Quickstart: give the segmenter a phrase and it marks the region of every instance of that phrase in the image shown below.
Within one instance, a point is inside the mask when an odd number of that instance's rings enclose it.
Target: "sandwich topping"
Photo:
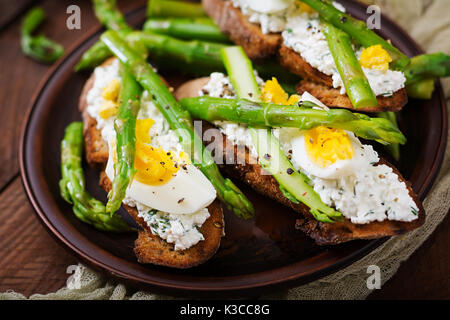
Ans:
[[[252,4],[253,1],[245,0],[233,0],[234,6],[240,8],[243,14],[247,16],[252,23],[260,24],[263,33],[282,33],[284,44],[296,52],[313,67],[325,74],[333,78],[333,87],[340,89],[341,95],[346,93],[342,79],[338,71],[324,34],[318,13],[306,5],[297,1],[281,1],[290,4],[280,11],[265,10]],[[405,87],[406,78],[402,72],[390,70],[384,66],[390,62],[387,52],[379,48],[355,48],[356,54],[361,63],[364,72],[375,95],[389,97]],[[339,2],[333,2],[334,6],[345,13],[345,9]],[[370,63],[377,60],[385,61],[382,65]],[[269,3],[273,1],[279,2],[279,0],[264,1],[270,9]],[[271,6],[276,9],[280,6]]]
[[[214,123],[227,138],[236,145],[247,146],[251,155],[255,158],[258,158],[256,149],[252,143],[252,139],[246,125],[227,121],[215,121]],[[209,82],[198,92],[199,96],[207,95],[213,97],[232,99],[236,98],[235,91],[228,77],[219,72],[211,73]],[[260,87],[264,87],[264,81],[258,75],[256,78]]]
[[[246,15],[251,23],[259,24],[263,33],[265,34],[282,32],[286,25],[286,14],[292,1],[273,0],[275,1],[243,0],[232,0],[233,6],[239,8],[245,16]]]
[[[147,224],[153,233],[168,242],[174,244],[174,250],[184,250],[205,239],[199,229],[210,215],[207,208],[216,197],[216,191],[209,181],[190,161],[179,142],[178,136],[171,130],[167,122],[152,100],[148,92],[144,92],[141,101],[141,107],[137,117],[136,126],[136,143],[135,166],[136,172],[126,192],[126,196],[122,203],[137,209],[139,215]],[[93,86],[87,95],[88,111],[89,115],[97,121],[97,128],[101,130],[102,138],[108,142],[109,152],[109,157],[105,172],[109,179],[113,181],[115,175],[114,164],[117,160],[115,124],[120,86],[119,64],[117,59],[109,65],[96,68],[94,72],[95,78]]]
[[[418,218],[418,207],[409,193],[407,186],[389,166],[382,164],[378,164],[380,160],[378,155],[371,145],[363,145],[352,132],[324,127],[317,127],[310,130],[301,130],[294,128],[272,128],[273,135],[278,138],[282,149],[291,161],[295,169],[307,175],[313,188],[317,192],[324,203],[335,208],[353,223],[358,224],[364,224],[376,221],[392,220],[399,221],[412,221]],[[250,135],[246,126],[240,124],[224,122],[214,122],[232,143],[239,145],[245,145],[254,157],[257,157]],[[234,90],[226,76],[220,73],[213,73],[208,84],[198,94],[216,97],[235,98]],[[291,105],[300,98],[295,96],[289,97],[277,83],[275,78],[262,85],[262,99],[266,102]],[[300,99],[311,101],[316,103],[316,99],[306,92]]]

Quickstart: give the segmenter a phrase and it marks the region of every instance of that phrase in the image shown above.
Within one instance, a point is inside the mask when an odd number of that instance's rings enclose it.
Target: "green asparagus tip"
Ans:
[[[229,204],[229,209],[232,209],[235,214],[239,217],[243,219],[251,219],[254,215],[254,208],[252,204],[242,193],[235,185],[231,180],[227,178],[224,182],[226,186],[232,190],[226,190],[224,194],[224,199],[227,204]]]
[[[26,14],[21,27],[21,47],[24,54],[39,62],[46,63],[52,63],[61,57],[64,53],[64,47],[42,35],[33,36],[33,33],[44,20],[45,16],[44,12],[40,7],[35,7]]]
[[[427,100],[431,99],[435,89],[435,81],[434,77],[429,79],[424,79],[420,81],[407,85],[406,88],[409,97],[417,99],[422,99]]]

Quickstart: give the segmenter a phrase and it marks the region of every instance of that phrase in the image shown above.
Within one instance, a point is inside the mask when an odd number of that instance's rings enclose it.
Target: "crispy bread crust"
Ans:
[[[391,111],[395,112],[400,111],[403,107],[408,102],[408,98],[406,90],[402,89],[396,92],[390,97],[385,97],[377,96],[378,106],[369,108],[363,108],[355,109],[352,104],[347,94],[341,95],[339,89],[331,88],[325,85],[309,81],[302,80],[296,87],[298,93],[302,94],[306,91],[313,95],[326,105],[330,107],[334,107],[343,108],[366,112],[372,112]]]
[[[216,0],[202,0],[203,7],[207,13],[215,22],[219,27],[223,33],[227,35],[233,42],[243,47],[248,56],[252,59],[263,59],[278,54],[278,49],[282,41],[281,35],[277,34],[263,34],[259,26],[255,24],[250,23],[240,10],[234,7],[230,1]]]
[[[109,155],[107,142],[102,139],[101,132],[96,127],[97,123],[95,119],[89,116],[87,109],[88,104],[87,101],[87,95],[94,84],[95,78],[93,74],[87,81],[84,86],[79,100],[79,110],[82,114],[83,126],[83,132],[85,140],[86,159],[90,166],[101,170],[107,163]],[[104,62],[102,66],[106,66],[112,63],[114,59],[112,58]]]
[[[183,269],[193,267],[202,264],[213,256],[218,249],[220,245],[221,238],[224,234],[224,222],[222,208],[218,202],[214,201],[208,208],[210,216],[205,222],[200,229],[206,239],[183,251],[175,251],[173,245],[168,243],[157,236],[152,234],[151,230],[142,218],[138,217],[138,213],[135,208],[124,205],[125,209],[136,221],[144,231],[139,231],[139,235],[135,242],[135,246],[134,251],[140,263],[148,263],[170,267]],[[86,83],[83,89],[79,104],[79,108],[82,113],[84,128],[86,158],[88,162],[92,167],[103,170],[105,167],[109,156],[107,143],[103,139],[100,131],[96,127],[96,120],[89,115],[87,111],[87,94],[94,84],[94,73]],[[100,177],[100,186],[109,192],[111,188],[111,182],[102,170]],[[111,63],[114,59],[109,59],[102,65],[105,66]]]
[[[292,73],[298,75],[302,77],[325,85],[331,87],[333,86],[333,81],[331,77],[323,73],[317,69],[313,67],[306,61],[302,58],[300,54],[282,44],[279,50],[279,56],[278,58],[281,65]]]
[[[398,175],[400,181],[405,182],[411,196],[419,209],[419,218],[411,222],[384,221],[380,222],[374,222],[367,224],[353,224],[347,219],[343,222],[337,222],[332,224],[319,222],[311,215],[308,207],[301,203],[296,204],[288,200],[282,193],[279,188],[278,182],[270,175],[264,175],[262,169],[251,156],[247,148],[238,148],[223,135],[224,153],[224,157],[235,159],[234,164],[229,164],[222,166],[222,169],[234,178],[238,179],[249,185],[259,193],[271,198],[301,214],[302,218],[297,220],[296,227],[301,230],[314,239],[318,245],[332,245],[346,242],[358,239],[372,239],[401,234],[420,227],[425,222],[425,213],[422,205],[417,196],[413,191],[410,185],[392,165],[383,160],[379,163],[388,165],[393,168],[394,172]],[[199,91],[208,78],[201,78],[184,83],[174,94],[178,99],[197,96]],[[205,124],[203,128],[207,129],[211,127],[211,124]]]
[[[168,243],[152,233],[150,228],[142,218],[138,216],[138,212],[136,208],[124,205],[126,210],[136,221],[143,231],[139,231],[139,235],[135,242],[135,246],[134,251],[140,263],[148,263],[165,266],[183,269],[193,267],[202,264],[211,258],[219,248],[221,238],[224,234],[224,223],[222,209],[217,199],[208,208],[210,216],[200,228],[200,232],[205,236],[205,240],[201,241],[195,245],[183,251],[175,251],[173,245]],[[111,182],[102,170],[100,177],[100,186],[108,192],[111,188]]]

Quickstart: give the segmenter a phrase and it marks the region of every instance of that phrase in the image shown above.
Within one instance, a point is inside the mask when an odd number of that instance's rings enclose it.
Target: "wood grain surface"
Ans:
[[[12,7],[9,12],[2,10],[2,16],[11,15],[11,21],[0,30],[0,107],[1,113],[0,142],[0,292],[11,290],[23,293],[27,296],[33,293],[46,293],[55,291],[64,285],[68,275],[65,271],[69,265],[77,263],[76,259],[68,252],[56,243],[40,224],[27,200],[19,177],[18,156],[19,136],[24,116],[32,95],[41,80],[50,67],[36,63],[22,55],[19,44],[20,17],[16,17],[17,9]],[[448,216],[435,232],[409,260],[402,264],[397,274],[380,290],[376,290],[369,298],[374,299],[450,299],[450,252],[447,245],[450,240],[450,220]],[[98,24],[92,11],[89,1],[76,1],[81,9],[82,30],[68,30],[65,25],[67,16],[66,8],[75,1],[48,0],[38,2],[49,15],[41,30],[51,38],[68,48],[80,37]],[[146,0],[118,1],[122,11],[127,12],[145,4]]]

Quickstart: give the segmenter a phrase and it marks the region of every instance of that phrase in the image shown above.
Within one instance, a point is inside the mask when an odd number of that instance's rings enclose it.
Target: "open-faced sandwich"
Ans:
[[[260,193],[292,209],[298,214],[297,227],[321,245],[333,245],[356,239],[371,239],[400,234],[422,226],[425,218],[423,207],[410,185],[395,168],[378,154],[369,141],[388,146],[395,159],[399,157],[399,145],[407,142],[397,125],[395,113],[382,111],[398,111],[407,103],[407,94],[417,98],[430,98],[434,88],[434,79],[450,75],[450,57],[441,52],[409,58],[358,20],[347,14],[339,3],[328,0],[203,0],[203,5],[151,0],[144,31],[133,31],[116,7],[114,0],[93,1],[96,14],[109,30],[101,36],[101,40],[85,52],[76,70],[95,68],[81,94],[79,106],[84,121],[68,125],[61,147],[62,178],[60,182],[61,196],[72,205],[76,217],[100,230],[119,232],[132,230],[117,212],[122,205],[139,226],[134,250],[139,262],[181,268],[197,266],[212,257],[219,247],[224,231],[224,219],[220,202],[242,219],[253,218],[253,206],[232,181],[221,176],[218,166],[229,175],[246,183]],[[109,194],[106,205],[90,196],[86,189],[82,165],[83,148],[88,163],[99,170],[100,184]],[[147,57],[160,68],[194,75],[207,74],[211,76],[189,81],[173,92],[147,61]],[[202,137],[194,129],[193,118],[200,119],[209,132]],[[277,57],[278,64],[264,58]],[[241,46],[230,46],[230,40]]]
[[[126,191],[126,196],[123,200],[124,207],[143,229],[135,243],[135,252],[140,262],[183,268],[195,266],[209,259],[218,249],[224,230],[222,210],[216,200],[216,192],[213,186],[200,170],[191,163],[178,138],[152,100],[147,91],[143,91],[135,127],[136,133],[135,172],[131,182]],[[96,68],[94,73],[87,82],[80,99],[80,110],[83,114],[86,157],[90,165],[104,170],[100,180],[101,186],[107,191],[111,190],[115,174],[114,167],[117,163],[117,138],[114,126],[119,124],[117,119],[119,95],[122,79],[119,73],[119,60],[113,59]]]
[[[333,57],[336,51],[329,43],[333,35],[329,28],[319,16],[319,13],[307,5],[310,1],[278,0],[255,1],[251,0],[203,0],[205,9],[222,30],[226,34],[237,44],[242,46],[251,59],[267,58],[271,56],[277,56],[281,64],[291,72],[305,78],[298,84],[297,89],[300,94],[307,91],[316,97],[329,107],[355,108],[349,98],[347,89]],[[407,103],[408,99],[405,88],[406,77],[401,70],[392,70],[393,53],[401,55],[398,50],[390,46],[391,51],[385,50],[380,44],[366,47],[352,44],[352,48],[361,62],[364,73],[378,101],[377,105],[362,106],[359,110],[370,111],[398,111]],[[329,14],[334,14],[342,19],[341,24],[351,24],[351,18],[340,14],[346,10],[340,3],[333,1],[314,1],[322,3]],[[341,55],[340,58],[344,64],[349,62],[346,56]]]
[[[249,184],[259,192],[276,200],[300,213],[303,217],[298,219],[297,227],[307,233],[319,244],[335,244],[357,239],[369,239],[404,233],[421,225],[424,221],[425,215],[421,204],[409,185],[396,169],[376,153],[371,145],[363,144],[356,135],[369,139],[390,142],[401,142],[404,138],[384,119],[361,116],[360,120],[366,119],[358,123],[358,117],[346,110],[331,110],[306,91],[302,96],[289,96],[274,78],[265,82],[256,78],[244,53],[237,48],[223,50],[230,78],[221,73],[214,73],[208,78],[202,78],[188,82],[180,87],[175,94],[182,104],[195,117],[212,122],[223,134],[224,168],[229,174]],[[273,129],[254,129],[262,126],[269,126]],[[228,159],[234,159],[234,163],[229,163]]]

